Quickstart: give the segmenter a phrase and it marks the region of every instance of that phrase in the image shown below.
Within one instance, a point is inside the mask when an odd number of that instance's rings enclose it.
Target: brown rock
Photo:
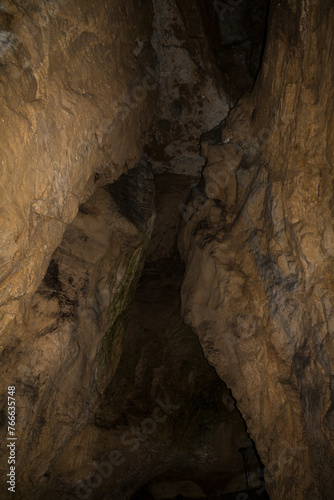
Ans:
[[[315,2],[301,6],[287,0],[271,6],[269,33],[263,67],[251,96],[240,101],[227,120],[219,140],[204,147],[209,161],[205,170],[206,195],[217,199],[216,204],[221,204],[221,224],[214,220],[209,212],[213,202],[204,198],[201,209],[193,213],[180,238],[180,248],[188,265],[182,289],[183,312],[185,319],[197,333],[207,358],[230,387],[265,466],[266,483],[271,499],[332,499],[334,489],[332,469],[334,464],[332,415],[333,403],[333,344],[331,330],[333,283],[331,276],[332,243],[332,159],[328,151],[328,138],[333,136],[331,113],[334,98],[331,86],[333,67],[324,62],[334,50],[331,36],[334,26],[334,9],[329,2]],[[217,180],[216,195],[210,196],[209,182],[214,175]]]
[[[0,310],[1,332],[21,312],[44,276],[52,254],[60,243],[66,227],[75,217],[79,205],[94,191],[94,177],[103,174],[110,182],[138,161],[143,141],[143,133],[150,123],[157,83],[147,73],[147,68],[154,70],[155,58],[147,42],[151,34],[152,12],[150,2],[113,2],[107,5],[104,1],[95,1],[93,10],[89,2],[47,2],[29,2],[20,7],[17,3],[5,0],[2,4],[1,18],[5,29],[0,36],[1,78],[0,138],[2,153],[1,186],[1,303]],[[134,53],[137,46],[135,39],[142,39],[144,47],[140,54]],[[144,88],[149,79],[150,89]]]

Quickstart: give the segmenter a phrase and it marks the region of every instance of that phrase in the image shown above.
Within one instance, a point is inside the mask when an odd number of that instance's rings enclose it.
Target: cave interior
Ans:
[[[303,206],[313,207],[313,174],[299,182],[297,156],[303,147],[296,135],[310,136],[295,119],[321,121],[317,114],[306,110],[308,104],[321,107],[322,82],[317,93],[310,78],[304,89],[293,72],[295,58],[311,65],[317,54],[305,40],[317,29],[329,33],[334,11],[325,0],[328,17],[315,11],[313,32],[304,27],[310,9],[321,9],[319,1],[277,0],[118,0],[110,5],[99,0],[14,2],[9,0],[0,3],[0,85],[4,121],[16,115],[17,144],[38,144],[28,151],[17,146],[17,157],[41,162],[24,175],[18,166],[17,175],[34,185],[31,192],[18,194],[21,218],[26,217],[25,229],[18,230],[8,275],[14,274],[17,286],[5,285],[14,313],[7,314],[0,355],[4,384],[17,387],[17,478],[15,483],[17,499],[108,500],[301,500],[334,499],[330,495],[334,407],[329,334],[309,346],[305,339],[322,324],[330,324],[307,307],[312,257],[294,235],[299,222],[293,211],[280,206],[282,195],[276,179],[285,179],[284,167],[270,168],[267,151],[294,148],[294,175],[286,181],[292,188],[311,195],[303,201],[286,189]],[[7,439],[6,393],[1,393],[1,438]],[[332,42],[318,37],[323,55]],[[7,474],[7,449],[1,465],[2,479]],[[277,91],[277,77],[281,73],[285,93]],[[29,259],[20,264],[18,245]],[[294,89],[298,87],[301,104],[294,104]],[[12,247],[3,244],[4,263]],[[325,431],[315,430],[316,421],[327,427]],[[333,231],[323,241],[334,242]],[[306,480],[311,469],[317,479]],[[27,198],[30,212],[22,209]],[[319,154],[310,167],[321,161]],[[326,389],[317,395],[320,384]],[[12,146],[5,153],[11,158]]]

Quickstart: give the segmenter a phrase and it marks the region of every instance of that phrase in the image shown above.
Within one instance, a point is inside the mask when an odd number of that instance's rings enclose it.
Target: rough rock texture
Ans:
[[[252,447],[251,442],[245,432],[244,425],[226,389],[219,380],[213,368],[208,366],[198,342],[191,329],[184,324],[179,313],[179,289],[184,270],[175,254],[172,259],[160,259],[147,265],[144,269],[130,316],[124,343],[123,355],[117,371],[102,399],[100,408],[95,417],[96,437],[92,455],[106,461],[112,449],[121,451],[124,461],[120,469],[111,477],[105,480],[97,495],[104,491],[109,493],[106,497],[114,500],[124,498],[149,482],[146,488],[150,490],[153,483],[160,483],[164,477],[170,481],[177,470],[180,477],[196,480],[208,494],[216,490],[239,491],[245,487],[245,481],[242,460],[237,448],[241,446]],[[257,460],[250,450],[251,465],[258,481]],[[66,457],[68,453],[66,449],[64,466],[72,481],[77,473],[75,469],[69,474]],[[166,401],[171,406],[164,410]],[[160,417],[154,422],[154,416]],[[163,476],[159,481],[154,479]]]
[[[154,31],[152,36],[153,7],[149,1],[92,2],[4,2],[0,10],[0,57],[2,176],[1,185],[2,258],[1,304],[2,312],[0,415],[2,444],[7,437],[7,385],[17,386],[17,497],[29,500],[69,498],[142,499],[188,491],[217,500],[230,493],[245,500],[243,465],[238,446],[253,447],[220,375],[232,391],[265,467],[267,487],[273,500],[333,499],[334,380],[333,375],[333,160],[333,52],[334,8],[329,0],[282,0],[271,4],[266,52],[261,73],[251,94],[241,99],[224,124],[219,124],[230,108],[221,90],[196,2],[154,1]],[[152,156],[157,189],[155,215],[153,174],[144,160],[134,171],[152,116],[154,122],[147,135],[146,153]],[[191,203],[185,200],[203,162],[196,153],[200,133],[214,126],[202,139],[202,155],[208,159],[200,183],[193,188]],[[184,271],[174,244],[182,222],[178,243],[186,268],[182,289],[182,313],[201,343],[179,316],[179,291]],[[1,482],[8,472],[7,450],[0,457]],[[250,458],[252,487],[258,474],[254,453]],[[154,97],[159,83],[160,95],[155,116]],[[150,40],[160,61],[157,72]],[[147,262],[139,283],[146,254]]]
[[[0,128],[1,162],[0,220],[1,224],[1,294],[0,311],[1,331],[20,313],[45,274],[53,252],[60,243],[67,224],[73,220],[80,204],[92,193],[95,179],[101,174],[111,182],[138,161],[143,143],[143,133],[149,125],[155,102],[154,98],[157,83],[149,72],[155,69],[154,53],[148,42],[152,28],[152,5],[146,1],[94,1],[94,9],[89,1],[21,1],[2,0],[0,12]],[[136,40],[139,36],[144,40],[143,49],[138,55]]]
[[[255,488],[259,478],[259,465],[242,420],[227,389],[204,358],[201,347],[190,328],[181,320],[179,291],[184,269],[173,245],[166,245],[167,258],[162,256],[161,248],[153,248],[138,287],[135,291],[152,227],[153,182],[149,167],[142,165],[120,177],[116,183],[98,188],[90,199],[81,206],[77,216],[65,232],[61,245],[54,254],[45,277],[33,298],[33,306],[2,354],[2,379],[4,386],[15,385],[17,393],[17,435],[19,444],[16,467],[19,472],[16,497],[34,500],[80,499],[85,498],[125,500],[139,489],[155,492],[167,483],[167,491],[186,491],[176,482],[193,480],[212,500],[225,493],[245,489],[245,479],[239,447],[247,447]],[[169,226],[170,240],[175,243],[178,224],[174,225],[175,214],[169,209],[170,221],[163,212],[166,205],[175,206],[175,192],[184,193],[185,179],[175,176],[169,202],[160,203],[158,193],[155,235],[157,241]],[[4,478],[7,471],[7,453],[1,456],[0,474]],[[2,420],[6,419],[6,394],[1,394]],[[5,440],[7,428],[3,425],[1,439]],[[134,306],[129,310],[134,292]]]
[[[154,476],[170,481],[180,467],[189,480],[195,475],[206,492],[239,491],[245,487],[242,458],[237,450],[241,445],[249,448],[255,475],[259,475],[257,460],[243,422],[223,384],[205,360],[198,341],[179,315],[179,291],[183,268],[175,255],[176,237],[191,182],[189,177],[158,178],[157,222],[150,242],[155,217],[153,176],[146,162],[131,170],[140,157],[144,135],[152,119],[158,83],[161,91],[159,112],[176,113],[182,126],[174,130],[174,138],[197,162],[194,171],[199,172],[198,140],[201,132],[217,123],[229,111],[225,98],[205,74],[211,56],[203,33],[185,36],[188,15],[181,23],[179,9],[171,2],[161,5],[155,1],[154,45],[162,64],[156,72],[156,57],[150,44],[153,12],[151,2],[93,2],[64,2],[2,2],[0,13],[0,58],[2,174],[1,185],[1,378],[0,403],[1,443],[7,440],[7,387],[15,385],[17,418],[16,498],[57,500],[67,493],[73,498],[110,498],[124,500],[141,488],[154,488]],[[139,288],[128,328],[126,322],[147,252],[149,256],[148,285]],[[0,457],[1,498],[13,497],[2,482],[8,472],[8,450],[3,446]],[[178,13],[179,37],[164,32],[164,22],[172,23],[172,12]],[[210,106],[189,119],[205,94]],[[175,57],[173,68],[181,69],[180,78],[170,78],[166,71]],[[111,467],[124,466],[115,474],[105,475],[105,462]],[[185,152],[171,148],[179,162]],[[103,481],[96,484],[96,467]],[[140,435],[130,435],[139,425]],[[163,46],[176,41],[181,46]],[[182,47],[184,35],[189,48]]]
[[[160,173],[165,172],[198,176],[203,165],[203,159],[198,155],[200,137],[203,132],[217,125],[227,116],[230,106],[222,85],[222,79],[217,68],[205,34],[198,4],[190,0],[183,1],[167,0],[153,0],[154,12],[154,28],[152,43],[158,58],[159,84],[159,96],[156,113],[146,148],[155,171]]]
[[[121,357],[126,318],[139,277],[153,224],[154,185],[149,169],[141,166],[136,169],[135,182],[129,179],[132,195],[137,194],[136,199],[145,198],[141,204],[142,214],[141,224],[135,225],[121,213],[122,204],[128,209],[132,202],[130,197],[126,198],[125,180],[119,179],[118,193],[123,193],[123,202],[115,201],[107,188],[99,187],[88,201],[80,206],[79,213],[66,230],[61,244],[53,255],[46,274],[32,300],[32,307],[26,315],[24,323],[16,328],[1,355],[1,422],[7,422],[7,387],[15,385],[16,389],[16,409],[17,415],[16,434],[18,446],[16,468],[18,476],[16,494],[20,498],[46,498],[39,491],[51,493],[50,477],[53,466],[71,438],[87,428],[99,398],[116,371]],[[8,454],[1,452],[0,464],[1,476],[6,477],[8,466],[7,462]],[[5,442],[7,435],[7,424],[1,427],[1,441]],[[6,490],[1,493],[4,499],[13,494]],[[68,468],[74,457],[68,456]]]
[[[228,391],[204,357],[199,342],[180,316],[179,290],[184,270],[176,250],[177,234],[193,179],[178,175],[180,171],[198,175],[203,160],[198,153],[199,135],[225,117],[229,108],[221,88],[196,5],[189,2],[103,1],[17,2],[4,0],[0,9],[0,138],[2,149],[1,208],[1,375],[0,401],[1,443],[7,443],[7,386],[16,386],[16,498],[30,500],[87,498],[125,500],[143,490],[160,499],[164,483],[170,492],[201,491],[212,498],[246,489],[243,462],[238,447],[247,447],[255,486],[259,476],[259,463],[241,417]],[[164,165],[175,174],[154,177],[143,156],[135,169],[152,118],[147,151],[156,137],[164,155],[176,157]],[[1,499],[13,498],[4,481],[8,472],[8,448],[2,445],[0,457]],[[158,86],[160,91],[159,105],[154,117],[155,102]],[[146,255],[148,263],[136,292]],[[159,135],[170,126],[171,136]],[[152,157],[156,168],[159,150]],[[155,183],[158,188],[155,213]]]
[[[332,2],[284,0],[280,2],[272,2],[266,51],[262,70],[252,94],[238,103],[223,126],[214,130],[204,138],[202,149],[208,161],[203,173],[203,183],[199,185],[188,208],[188,220],[179,239],[182,256],[188,262],[182,290],[183,315],[197,333],[207,358],[232,391],[265,467],[266,483],[271,499],[304,500],[333,498],[334,484],[334,421],[333,362],[334,356],[333,325],[334,303],[332,270],[334,241],[333,222],[333,75],[333,52],[334,8]]]

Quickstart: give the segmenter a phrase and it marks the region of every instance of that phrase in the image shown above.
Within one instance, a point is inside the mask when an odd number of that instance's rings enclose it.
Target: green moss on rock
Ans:
[[[117,290],[113,295],[109,311],[109,321],[108,328],[102,342],[96,375],[97,380],[100,380],[107,372],[109,377],[115,372],[121,356],[123,339],[128,315],[142,270],[145,255],[148,247],[149,237],[147,236],[139,247],[134,252],[129,262],[123,277],[118,286]],[[110,283],[110,287],[113,288],[114,283]]]

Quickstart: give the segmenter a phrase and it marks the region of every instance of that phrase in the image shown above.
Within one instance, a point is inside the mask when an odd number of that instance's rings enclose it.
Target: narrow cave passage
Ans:
[[[151,362],[146,359],[146,383],[151,399],[157,395],[157,388],[164,393],[171,394],[178,407],[168,431],[174,436],[164,439],[169,451],[160,448],[155,468],[148,462],[142,465],[147,469],[147,482],[143,480],[145,473],[138,482],[138,491],[131,496],[132,500],[160,500],[205,498],[210,500],[227,499],[268,499],[263,476],[263,468],[253,443],[247,434],[246,426],[227,388],[197,350],[197,339],[182,321],[170,322],[171,317],[178,316],[180,308],[180,289],[184,271],[177,247],[178,233],[193,215],[201,212],[206,203],[201,176],[203,162],[196,151],[201,132],[208,132],[207,123],[218,125],[215,121],[216,112],[204,103],[195,101],[203,86],[202,78],[180,85],[178,78],[167,77],[167,83],[162,81],[157,116],[154,120],[144,149],[147,160],[152,164],[156,189],[156,219],[147,258],[130,315],[129,328],[138,335],[138,330],[145,330],[143,345],[155,344],[156,351],[163,353],[163,361],[158,361],[159,356],[153,354]],[[198,11],[189,3],[177,3],[179,16],[183,23],[185,43],[193,58],[192,38],[201,34],[207,41],[213,58],[210,63],[210,74],[215,86],[221,86],[230,103],[237,101],[243,93],[251,90],[260,67],[267,27],[268,1],[260,1],[250,4],[246,2],[198,2]],[[175,25],[170,24],[167,41],[154,39],[155,48],[161,59],[161,72],[165,69],[173,76],[174,71],[163,64],[164,59],[173,60],[177,71],[179,48],[170,45],[176,32]],[[166,12],[157,2],[156,24],[159,31],[159,15],[166,21]],[[206,98],[214,103],[217,98],[209,93]],[[221,211],[220,217],[224,217],[224,208],[218,205],[216,210]],[[202,18],[202,27],[196,18],[199,12]],[[155,318],[152,327],[148,318]],[[143,370],[143,360],[137,364]],[[160,436],[153,446],[159,446]],[[199,73],[202,62],[198,62]],[[141,412],[132,410],[137,416]],[[139,353],[140,348],[132,347]],[[111,393],[107,397],[113,401]]]
[[[333,500],[334,482],[334,195],[334,0],[0,0],[0,381],[0,498],[6,500],[132,500],[218,499]]]
[[[135,293],[122,343],[122,354],[111,382],[104,393],[95,417],[95,425],[106,433],[111,432],[126,460],[124,464],[126,470],[117,480],[117,494],[114,488],[110,498],[152,499],[163,500],[178,498],[206,498],[212,500],[223,498],[268,498],[265,494],[264,481],[260,479],[263,472],[252,442],[246,432],[245,424],[227,388],[204,358],[201,347],[193,332],[182,320],[180,313],[180,291],[184,270],[177,248],[177,236],[181,216],[179,207],[188,196],[191,179],[183,175],[163,174],[155,177],[156,195],[156,219],[143,270]],[[162,419],[153,420],[157,405],[161,408],[166,400],[169,409]],[[132,200],[121,195],[122,205],[128,211],[132,204]],[[245,475],[243,455],[239,450],[245,450],[247,462],[247,480]],[[118,188],[117,196],[123,191]]]
[[[294,117],[288,106],[269,120],[262,109],[250,99],[261,72],[268,29],[283,30],[280,24],[268,28],[270,0],[140,0],[133,9],[123,0],[109,8],[104,2],[95,2],[100,9],[102,38],[87,2],[80,3],[81,31],[78,44],[75,22],[69,31],[69,14],[55,8],[56,25],[74,52],[88,51],[93,70],[107,57],[106,69],[121,54],[119,68],[103,85],[101,96],[96,89],[105,76],[87,78],[84,56],[72,75],[61,63],[64,53],[50,58],[50,72],[58,70],[66,89],[52,98],[62,113],[59,127],[49,128],[60,137],[58,145],[46,146],[48,137],[40,140],[49,155],[57,150],[73,107],[84,106],[75,121],[83,120],[83,138],[70,162],[79,165],[77,179],[71,171],[63,185],[54,163],[46,181],[60,187],[60,202],[54,192],[39,190],[31,207],[28,238],[35,241],[34,227],[43,227],[39,234],[50,234],[43,243],[44,250],[55,247],[36,272],[36,286],[15,324],[15,332],[1,353],[7,384],[16,384],[19,393],[21,482],[18,486],[18,499],[40,500],[264,500],[285,498],[303,500],[304,466],[315,462],[304,456],[307,446],[330,456],[328,439],[312,431],[305,440],[307,424],[296,424],[297,434],[291,438],[298,416],[307,410],[315,416],[321,406],[304,358],[304,339],[290,339],[290,330],[300,331],[294,316],[298,308],[300,271],[292,236],[282,238],[282,214],[291,205],[281,206],[282,190],[267,170],[263,144],[273,131],[274,143],[283,124],[294,130]],[[112,56],[107,55],[112,18],[125,29]],[[43,106],[37,97],[33,100],[34,80],[27,68],[25,76],[28,106]],[[289,406],[304,382],[310,390],[293,410]],[[327,425],[332,425],[330,389],[323,398]],[[0,7],[0,20],[8,34],[13,18]],[[270,323],[271,313],[287,332],[287,343]],[[329,360],[321,355],[315,369],[320,381]],[[305,500],[318,498],[319,485],[309,487]],[[319,101],[307,85],[301,101]],[[293,84],[287,84],[286,96],[293,101]],[[317,177],[312,170],[303,193]],[[273,389],[264,378],[278,376]],[[284,485],[285,473],[291,468],[290,484]],[[291,20],[289,41],[297,37]],[[275,432],[284,436],[275,449]],[[101,113],[91,134],[95,111]],[[35,15],[33,26],[46,19]],[[290,356],[292,384],[288,388]],[[299,223],[293,214],[290,229]],[[123,49],[129,57],[122,66]],[[106,103],[113,91],[118,98]],[[6,52],[12,50],[6,34]],[[288,16],[302,10],[299,4]],[[291,354],[293,342],[299,352]],[[45,111],[45,126],[51,119]],[[26,282],[33,281],[27,270]],[[300,484],[294,486],[294,473]],[[15,105],[15,94],[8,109]],[[112,109],[114,121],[107,117]],[[63,156],[72,154],[70,146]],[[49,211],[42,205],[51,202]]]

